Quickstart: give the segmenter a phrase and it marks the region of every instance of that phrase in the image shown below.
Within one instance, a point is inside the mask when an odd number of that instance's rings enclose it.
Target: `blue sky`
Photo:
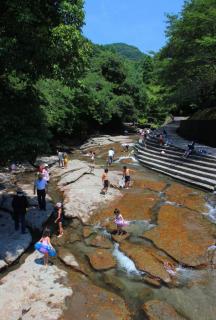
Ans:
[[[157,51],[165,44],[165,36],[164,32],[166,27],[166,20],[165,13],[178,13],[183,6],[184,0],[85,0],[86,24],[83,30],[85,36],[95,43],[100,44],[104,44],[122,42],[136,46],[144,52]]]

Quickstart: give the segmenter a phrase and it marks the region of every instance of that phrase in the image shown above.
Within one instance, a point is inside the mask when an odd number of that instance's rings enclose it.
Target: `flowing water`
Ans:
[[[65,249],[72,253],[83,268],[88,276],[90,283],[115,293],[124,299],[128,306],[132,315],[132,319],[137,320],[147,319],[141,307],[146,302],[150,300],[156,299],[168,302],[171,305],[186,319],[195,320],[216,320],[216,310],[214,306],[216,299],[216,272],[207,268],[202,270],[197,270],[193,268],[187,268],[180,265],[176,268],[176,277],[175,282],[171,287],[162,282],[161,286],[157,288],[145,281],[145,277],[149,275],[145,271],[139,270],[134,261],[121,250],[119,244],[112,240],[112,236],[111,231],[104,227],[101,221],[109,222],[112,217],[113,208],[117,205],[123,207],[124,211],[123,216],[131,222],[126,229],[130,236],[128,241],[133,245],[140,246],[144,245],[152,250],[153,244],[143,237],[146,231],[153,229],[157,226],[158,214],[161,206],[168,205],[175,207],[180,207],[176,202],[167,200],[165,195],[166,189],[174,183],[173,180],[160,174],[157,174],[139,165],[132,154],[126,155],[122,154],[112,167],[120,171],[124,163],[129,163],[130,168],[137,170],[133,176],[136,182],[131,190],[125,190],[124,200],[120,200],[110,204],[110,208],[99,210],[91,220],[88,227],[92,229],[92,234],[86,240],[83,236],[83,226],[81,222],[76,219],[70,220],[66,220],[64,226],[65,230],[64,237],[59,241],[55,239],[54,244],[58,251]],[[100,235],[112,241],[112,247],[109,251],[117,261],[116,268],[106,271],[95,271],[90,265],[87,255],[96,249],[91,245],[91,241],[96,235]],[[53,262],[68,271],[69,277],[69,283],[75,292],[73,296],[67,300],[67,309],[61,319],[68,320],[75,319],[74,314],[78,307],[76,302],[81,298],[80,293],[85,285],[81,286],[83,279],[81,274],[75,272],[61,262],[56,258]],[[144,190],[142,183],[149,179],[164,184],[163,190],[156,191]],[[216,222],[216,210],[214,205],[210,202],[203,213],[214,225]],[[50,187],[50,195],[54,201],[61,201],[63,196],[57,189],[56,184],[57,181],[52,181]],[[100,150],[97,164],[104,165],[104,161],[107,150]],[[70,157],[86,160],[77,151]],[[149,203],[153,203],[151,215],[146,208]],[[131,217],[127,216],[127,212],[135,212],[136,220]],[[86,314],[80,317],[76,317],[77,320],[88,319]],[[159,254],[167,258],[166,254],[158,249]],[[110,216],[106,213],[110,209]],[[146,202],[142,200],[145,196]]]

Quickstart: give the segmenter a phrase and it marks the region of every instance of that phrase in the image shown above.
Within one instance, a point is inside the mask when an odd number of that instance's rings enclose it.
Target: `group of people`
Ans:
[[[143,128],[145,129],[140,129],[139,132],[141,142],[144,146],[146,149],[146,143],[149,136],[151,132],[150,128]]]
[[[130,169],[126,166],[123,166],[122,177],[122,178],[119,183],[119,188],[124,188],[128,189],[130,187],[130,183],[131,179],[130,173],[134,171],[135,170]],[[102,178],[102,181],[103,187],[101,191],[101,194],[106,194],[108,190],[110,184],[108,175],[109,171],[109,169],[107,168],[105,168],[101,178]],[[122,184],[121,180],[122,181],[123,179],[123,184]]]

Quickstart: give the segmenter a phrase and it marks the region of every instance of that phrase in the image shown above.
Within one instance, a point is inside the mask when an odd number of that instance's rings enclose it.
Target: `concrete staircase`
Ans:
[[[185,150],[179,148],[172,145],[165,146],[161,147],[159,145],[158,138],[150,137],[147,139],[146,148],[144,147],[142,143],[137,143],[135,146],[135,154],[140,163],[145,166],[156,171],[163,173],[172,177],[180,180],[197,186],[212,191],[216,185],[216,157],[208,155],[204,155],[194,154],[189,156],[189,158],[183,158],[182,156]],[[162,149],[166,153],[161,154]]]

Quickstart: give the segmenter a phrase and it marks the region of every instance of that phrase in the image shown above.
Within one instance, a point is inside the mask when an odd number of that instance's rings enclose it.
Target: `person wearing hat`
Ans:
[[[37,193],[38,203],[40,210],[46,210],[46,203],[45,196],[46,198],[47,181],[46,181],[41,173],[40,174],[39,172],[38,177],[35,181],[34,186],[34,194],[35,194],[37,190]]]
[[[28,202],[27,198],[22,190],[23,189],[17,189],[17,192],[15,196],[13,197],[12,204],[14,215],[15,226],[15,230],[19,230],[19,226],[21,223],[21,231],[24,235],[25,231],[25,219],[26,211],[29,205]]]
[[[55,223],[58,223],[59,230],[59,234],[58,237],[61,237],[63,234],[63,230],[62,223],[63,217],[62,204],[63,203],[60,202],[56,203],[57,217],[55,221]]]

